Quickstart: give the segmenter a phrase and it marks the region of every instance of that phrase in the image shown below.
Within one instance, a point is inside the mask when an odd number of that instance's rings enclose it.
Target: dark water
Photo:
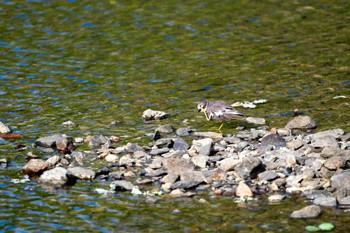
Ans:
[[[33,151],[32,142],[38,137],[58,133],[84,137],[89,134],[117,135],[126,142],[135,140],[161,124],[169,123],[176,127],[191,126],[200,130],[215,130],[216,124],[207,124],[202,116],[197,115],[195,107],[197,102],[203,99],[222,99],[230,103],[266,98],[269,102],[254,109],[240,109],[248,115],[266,118],[270,126],[283,127],[291,118],[295,108],[317,120],[319,129],[341,128],[350,132],[350,65],[350,1],[342,1],[181,1],[42,1],[38,0],[16,1],[2,0],[0,4],[0,119],[15,132],[23,135],[23,139],[15,142],[0,141],[1,157],[10,161],[9,168],[0,170],[1,187],[0,228],[9,231],[112,231],[119,232],[176,231],[195,232],[210,231],[233,232],[303,232],[306,225],[332,221],[339,232],[347,232],[346,215],[340,211],[326,210],[320,219],[307,221],[288,219],[290,211],[305,206],[304,200],[287,200],[282,205],[271,206],[262,201],[242,206],[235,204],[231,198],[206,198],[210,204],[200,204],[197,199],[178,199],[160,198],[157,203],[149,203],[143,198],[137,198],[127,194],[119,194],[109,199],[100,198],[93,190],[109,184],[81,183],[67,190],[48,190],[32,182],[13,184],[10,179],[23,179],[21,169],[28,151]],[[161,122],[147,123],[141,119],[142,112],[148,108],[169,112],[172,117]],[[227,124],[224,133],[234,133],[234,129],[239,123]],[[30,149],[21,153],[14,149],[19,144],[27,145]],[[69,119],[75,123],[75,127],[66,127],[61,124]],[[177,214],[171,213],[176,209],[181,211]]]

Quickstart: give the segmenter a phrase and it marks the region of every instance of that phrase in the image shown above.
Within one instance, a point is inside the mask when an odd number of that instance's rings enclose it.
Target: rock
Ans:
[[[315,205],[312,205],[305,207],[299,210],[292,212],[291,217],[292,218],[314,218],[318,217],[321,213],[321,208],[319,206]]]
[[[132,190],[134,186],[131,182],[119,180],[115,181],[113,181],[110,185],[111,190],[120,191],[130,191]]]
[[[159,133],[168,134],[173,133],[174,131],[173,127],[171,126],[173,125],[167,124],[165,125],[160,126],[154,131],[156,132],[158,131]]]
[[[265,125],[266,123],[266,122],[265,118],[260,118],[248,117],[244,120],[248,123],[261,125]]]
[[[164,139],[159,139],[154,142],[154,145],[159,148],[164,147],[170,148],[172,147],[174,142],[173,141],[171,138],[162,138]]]
[[[307,116],[298,116],[296,117],[290,121],[289,121],[285,127],[286,129],[295,130],[293,129],[302,130],[307,130],[316,128],[316,123],[311,117]]]
[[[91,180],[95,178],[95,172],[91,170],[81,167],[71,167],[67,170],[73,175],[78,178],[80,179],[87,180]]]
[[[189,146],[186,141],[181,138],[176,138],[178,139],[175,139],[173,147],[174,150],[178,150],[185,151],[189,148]]]
[[[145,174],[146,177],[156,177],[161,176],[165,174],[167,174],[167,170],[166,172],[163,168],[158,168],[160,169],[152,170],[150,171]]]
[[[273,171],[267,171],[260,173],[258,176],[260,180],[271,181],[277,179],[279,176]]]
[[[322,148],[326,147],[335,148],[339,148],[338,142],[337,141],[335,137],[331,136],[323,136],[325,137],[320,137],[311,141],[311,146],[315,147],[316,148]]]
[[[285,195],[275,194],[276,195],[269,196],[268,199],[269,202],[280,202],[286,198],[286,197]]]
[[[142,147],[135,143],[127,143],[124,147],[124,151],[126,151],[128,153],[134,153],[138,151],[144,151],[144,149]]]
[[[199,156],[196,156],[192,157],[192,161],[194,164],[196,166],[200,168],[205,168],[209,157],[207,156],[197,155]]]
[[[35,146],[45,147],[48,148],[52,148],[56,149],[56,142],[65,138],[66,137],[68,137],[64,134],[54,134],[54,135],[43,137],[40,138],[35,141]]]
[[[304,144],[303,140],[298,138],[287,142],[286,145],[287,148],[293,150],[297,150],[301,148]]]
[[[152,156],[164,154],[170,151],[170,149],[168,148],[155,148],[157,149],[153,149],[150,151],[150,155],[152,155]]]
[[[109,146],[110,142],[109,138],[106,137],[102,135],[98,135],[96,136],[92,136],[89,141],[88,144],[89,147],[93,149],[95,149],[100,148],[102,145],[106,145],[107,149]]]
[[[338,200],[339,206],[340,208],[349,209],[350,207],[350,196],[347,196],[347,197],[339,199]]]
[[[339,148],[327,146],[323,147],[323,148],[321,152],[321,156],[324,158],[328,158],[336,156],[341,155],[343,151]]]
[[[129,154],[127,154],[123,156],[119,159],[119,166],[132,167],[134,165],[135,161],[134,157],[133,159],[132,156]]]
[[[336,190],[338,199],[341,199],[345,197],[350,196],[350,171],[345,171],[345,172],[332,176],[330,180],[331,184],[331,187]]]
[[[73,139],[72,137],[61,137],[63,138],[59,138],[56,142],[56,148],[61,151],[65,153],[70,153],[74,150],[74,146]]]
[[[194,132],[193,135],[199,137],[207,138],[211,138],[215,140],[220,140],[224,137],[223,136],[221,133],[209,132]]]
[[[2,158],[1,160],[0,158],[0,165],[2,168],[6,168],[8,164],[8,162],[6,158]]]
[[[113,154],[109,154],[104,158],[106,162],[115,163],[119,160],[119,157],[117,155]]]
[[[204,138],[206,139],[193,140],[192,144],[193,144],[198,154],[202,156],[209,156],[212,150],[213,142],[214,141],[210,138]]]
[[[327,137],[333,137],[337,139],[341,138],[341,137],[344,133],[345,132],[341,129],[332,129],[334,130],[330,130],[318,132],[307,136],[314,140],[317,140],[318,138]]]
[[[6,134],[11,132],[12,131],[8,128],[10,127],[7,127],[4,123],[0,121],[0,134]]]
[[[208,183],[210,182],[204,175],[201,171],[188,171],[180,174],[180,181],[188,182],[195,181]]]
[[[315,198],[313,202],[313,204],[327,207],[335,207],[337,206],[337,202],[335,197],[331,197],[322,196]]]
[[[25,174],[34,175],[40,174],[44,172],[45,170],[49,169],[50,165],[49,163],[43,160],[39,159],[31,159],[22,169]]]
[[[168,173],[176,174],[180,175],[181,173],[194,170],[194,164],[190,161],[185,159],[179,158],[168,158],[163,161],[164,168],[168,171]]]
[[[67,169],[61,167],[57,167],[50,170],[45,171],[40,177],[38,181],[40,183],[51,185],[63,185],[70,184],[74,183],[76,179]]]
[[[48,166],[53,167],[59,163],[60,159],[61,158],[57,155],[55,155],[51,157],[46,160],[46,162],[50,165]]]
[[[243,181],[241,181],[238,186],[236,192],[236,196],[241,197],[239,198],[243,198],[252,197],[253,195],[253,194],[251,190],[247,184]]]
[[[236,166],[241,163],[241,160],[235,159],[231,157],[227,158],[217,162],[217,166],[220,167],[218,168],[226,172],[229,171],[233,171]]]
[[[178,128],[176,131],[176,135],[180,136],[178,137],[183,137],[191,135],[190,134],[190,130],[187,128]]]
[[[282,148],[282,147],[286,147],[286,143],[284,139],[280,135],[272,133],[271,133],[262,138],[261,142],[261,146],[263,147],[267,147],[271,146],[275,149]]]
[[[326,160],[324,164],[323,163],[324,167],[325,167],[330,170],[336,170],[340,168],[344,168],[346,165],[347,161],[344,157],[340,156],[335,156]]]
[[[179,176],[178,174],[170,173],[168,174],[161,179],[162,183],[174,183],[178,180]]]
[[[193,180],[191,181],[178,181],[172,184],[170,188],[173,189],[189,189],[194,188],[200,184],[204,182],[203,181]]]
[[[258,174],[264,171],[265,169],[262,164],[260,160],[257,158],[251,157],[247,157],[249,158],[243,158],[242,162],[238,165],[234,169],[241,178],[246,179],[250,178],[252,179],[256,178]]]
[[[144,119],[147,121],[150,120],[157,120],[164,119],[169,117],[169,114],[162,111],[157,111],[149,109],[148,109],[144,111],[142,117]]]

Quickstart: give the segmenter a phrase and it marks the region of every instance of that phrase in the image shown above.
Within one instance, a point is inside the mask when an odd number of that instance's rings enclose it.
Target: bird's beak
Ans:
[[[198,113],[202,111],[202,109],[198,109]]]

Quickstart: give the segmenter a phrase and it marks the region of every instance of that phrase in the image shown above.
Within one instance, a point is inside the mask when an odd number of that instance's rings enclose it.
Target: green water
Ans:
[[[279,231],[292,232],[304,232],[303,227],[310,222],[288,220],[288,213],[297,207],[292,200],[278,206],[271,206],[261,201],[253,207],[240,208],[230,200],[218,198],[206,206],[191,199],[182,200],[162,199],[156,205],[123,194],[110,200],[100,199],[92,190],[102,185],[97,183],[88,184],[82,183],[69,190],[53,191],[43,189],[35,184],[15,185],[9,181],[13,178],[22,178],[21,170],[27,153],[32,150],[31,143],[38,137],[58,133],[84,137],[89,134],[115,135],[121,137],[124,143],[140,138],[147,142],[143,135],[154,130],[158,125],[168,123],[176,127],[190,126],[201,131],[214,130],[219,126],[214,123],[206,123],[204,117],[196,113],[196,104],[203,99],[215,100],[221,99],[230,103],[266,98],[269,102],[254,109],[239,109],[247,115],[266,118],[270,126],[282,127],[291,119],[294,108],[315,119],[319,129],[341,128],[350,133],[350,65],[350,1],[227,1],[39,1],[2,1],[0,3],[0,120],[6,124],[15,132],[23,135],[23,139],[15,142],[0,141],[1,158],[5,157],[11,162],[9,168],[1,171],[1,202],[0,227],[8,230],[21,229],[35,231],[42,229],[49,231],[68,231],[94,229],[98,231],[166,231],[173,229],[178,231],[267,232]],[[142,112],[148,108],[165,111],[171,114],[170,118],[161,122],[146,123],[141,119]],[[315,224],[330,219],[341,233],[347,229],[341,213],[328,210]],[[239,122],[226,124],[225,133],[233,133]],[[29,150],[19,153],[13,148],[19,144],[27,145]],[[69,119],[75,123],[75,127],[66,127],[61,124]],[[298,208],[304,206],[303,200],[298,200]],[[172,214],[173,209],[179,209],[181,214]],[[337,95],[348,97],[334,99]]]

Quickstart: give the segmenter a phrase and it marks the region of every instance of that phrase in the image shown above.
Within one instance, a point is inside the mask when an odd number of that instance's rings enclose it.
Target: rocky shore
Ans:
[[[226,135],[216,132],[201,132],[188,128],[175,129],[170,125],[161,125],[150,136],[149,145],[141,145],[134,143],[122,143],[117,137],[91,136],[84,138],[73,138],[63,134],[57,134],[36,139],[35,146],[46,152],[47,159],[39,158],[30,152],[28,154],[29,161],[23,168],[23,172],[43,185],[57,186],[72,185],[79,179],[97,182],[108,182],[110,189],[96,189],[95,191],[105,196],[109,196],[116,192],[126,191],[136,195],[142,195],[156,199],[156,195],[167,195],[177,197],[186,197],[204,194],[231,197],[238,201],[247,201],[267,195],[270,202],[281,202],[289,195],[300,195],[309,200],[310,205],[300,210],[295,211],[289,215],[293,218],[317,217],[322,211],[322,207],[342,208],[346,210],[350,208],[350,135],[339,128],[315,133],[316,122],[308,116],[298,116],[286,124],[285,128],[271,130],[267,125],[249,129],[239,129],[236,134]],[[82,153],[76,149],[86,143],[90,149]],[[93,161],[99,161],[103,166],[96,168]]]

